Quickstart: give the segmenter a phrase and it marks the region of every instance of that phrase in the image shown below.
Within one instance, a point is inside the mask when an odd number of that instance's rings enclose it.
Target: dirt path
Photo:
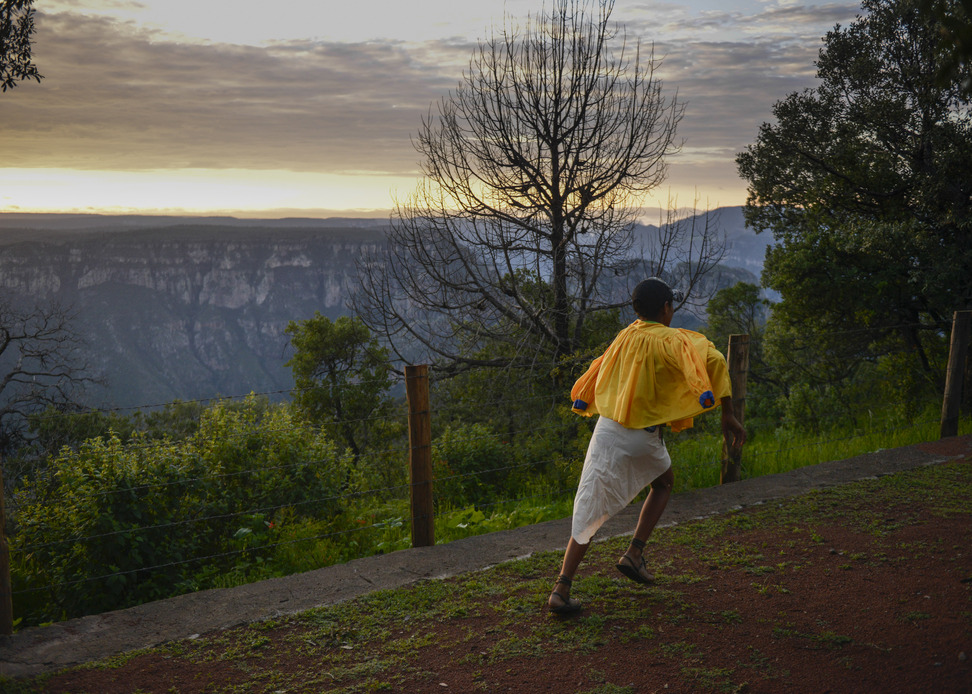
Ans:
[[[17,690],[47,692],[450,692],[883,692],[971,692],[972,678],[972,460],[968,459],[830,489],[657,531],[649,546],[657,584],[646,588],[626,580],[613,567],[624,540],[594,544],[580,572],[574,594],[585,602],[584,611],[570,619],[554,619],[543,607],[561,557],[552,552],[448,580],[431,581],[260,624],[210,634],[48,677],[16,682]]]

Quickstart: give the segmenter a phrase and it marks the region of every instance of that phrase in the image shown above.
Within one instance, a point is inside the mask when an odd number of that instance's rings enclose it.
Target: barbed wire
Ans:
[[[489,401],[456,402],[440,407],[430,406],[427,414],[441,417],[475,408],[500,408],[513,402],[525,411],[538,410],[535,418],[512,418],[501,432],[486,429],[474,435],[462,432],[461,443],[474,446],[491,441],[508,441],[529,434],[555,442],[553,434],[560,433],[560,447],[554,455],[528,459],[478,470],[457,471],[429,481],[433,484],[455,482],[461,486],[450,489],[451,494],[468,493],[467,481],[520,470],[533,470],[564,462],[568,456],[578,457],[577,452],[564,446],[564,441],[580,438],[575,425],[559,417],[569,406],[567,396],[562,403],[551,393],[531,393],[514,399],[497,396]],[[149,525],[117,529],[90,535],[78,535],[9,549],[13,556],[23,556],[64,546],[90,544],[118,537],[150,532],[157,533],[253,516],[269,515],[287,508],[311,508],[315,505],[338,503],[380,495],[397,495],[423,482],[396,485],[390,484],[373,488],[292,501],[268,503],[268,494],[252,508],[192,518],[172,518]],[[243,554],[266,552],[279,547],[323,540],[369,530],[397,528],[415,518],[395,517],[366,525],[322,532],[309,536],[216,552],[202,556],[186,557],[149,566],[14,591],[17,595],[62,588],[140,573],[150,573],[188,564],[218,561]],[[285,471],[324,467],[340,473],[341,459],[348,455],[348,450],[337,445],[332,458],[326,457],[249,467],[244,469],[96,491],[84,496],[102,498],[120,494],[141,495],[173,487],[190,487],[202,483],[221,483],[251,475],[274,475]],[[377,422],[407,422],[408,415],[401,406],[398,411],[336,422],[310,424],[300,420],[281,422],[278,427],[264,428],[262,415],[258,415],[253,423],[231,432],[220,432],[223,442],[233,446],[239,440],[256,439],[256,443],[274,444],[273,436],[292,433],[299,425],[315,435],[335,427],[372,425]],[[743,468],[764,459],[780,458],[796,451],[844,443],[855,439],[895,432],[906,432],[933,425],[931,418],[880,426],[869,425],[863,430],[774,447],[761,445],[746,455]],[[504,498],[496,494],[490,500],[470,505],[479,510],[519,504],[536,499],[556,500],[574,492],[575,486],[562,486],[574,472],[565,469],[558,477],[559,487],[539,493]],[[400,434],[388,439],[390,447],[377,451],[369,450],[364,459],[376,462],[400,460],[413,448]],[[157,438],[137,438],[124,444],[129,450],[166,453],[166,447],[178,443],[167,437]],[[930,328],[948,324],[901,323],[881,328],[864,328],[823,333],[835,337],[872,333],[877,329]],[[272,395],[294,391],[290,390],[183,401],[141,407],[165,407]],[[56,413],[49,416],[75,417],[93,413],[116,413],[134,407]],[[723,460],[696,456],[688,464],[696,466],[722,465]],[[897,344],[879,352],[878,356],[911,352]],[[432,515],[434,519],[440,519],[462,509],[443,507]],[[187,465],[198,465],[203,457],[198,453],[184,456]],[[435,503],[447,505],[462,496],[435,496]],[[344,518],[319,520],[323,523],[349,522]],[[396,497],[389,508],[395,508],[403,499]],[[382,480],[395,481],[397,476],[381,476]],[[193,500],[198,506],[205,506],[205,499]],[[218,538],[221,543],[231,542],[230,538]],[[440,442],[434,439],[429,445],[434,447]],[[339,442],[339,437],[331,437],[330,441]]]
[[[20,553],[28,554],[34,551],[60,545],[78,543],[118,536],[163,529],[204,522],[258,515],[283,509],[322,503],[330,501],[358,498],[383,492],[407,489],[414,485],[406,484],[376,489],[366,490],[344,494],[286,503],[206,517],[194,518],[148,526],[138,526],[117,530],[95,535],[81,536],[60,540],[21,547],[11,546],[9,550],[11,554]]]
[[[220,559],[247,553],[256,553],[278,547],[325,539],[372,529],[388,528],[391,520],[404,524],[405,518],[395,518],[353,528],[316,534],[311,536],[247,547],[165,563],[68,581],[53,583],[44,586],[13,591],[14,595],[40,592],[145,572],[151,572],[188,564]],[[498,499],[473,505],[477,510],[538,499],[555,499],[574,492],[575,486],[551,490],[545,493]],[[855,433],[844,437],[827,439],[770,451],[755,455],[778,455],[783,452],[861,438],[876,433],[872,430]],[[489,474],[493,472],[549,463],[553,461],[537,461],[533,463],[526,463],[451,476],[434,481],[443,481],[457,477],[466,477]],[[80,539],[97,539],[129,532],[178,526],[193,521],[189,520],[142,528],[128,529]],[[383,491],[408,488],[413,485],[396,486],[322,498],[326,500],[350,497]],[[933,420],[911,421],[908,427],[886,427],[885,431],[898,431],[933,425]],[[258,514],[260,509],[222,515],[198,520],[211,520]],[[455,513],[457,509],[446,509],[433,514],[433,518],[441,518]],[[275,507],[268,507],[262,510],[274,510],[298,504],[288,504]],[[33,550],[50,546],[58,543],[47,543],[34,546]],[[314,503],[322,500],[307,500],[302,503]],[[409,524],[415,517],[408,517]],[[719,465],[722,461],[713,461]],[[26,547],[18,551],[27,551]]]
[[[510,434],[516,435],[527,432],[533,433],[537,433],[562,429],[564,425],[559,422],[552,422],[547,424],[533,425],[519,429],[515,429],[511,431],[497,432],[490,432],[477,435],[463,435],[463,441],[470,442],[474,442],[495,439],[499,440],[505,444]],[[433,442],[432,446],[436,446],[436,442]]]
[[[900,323],[889,325],[882,325],[827,331],[814,331],[806,335],[791,334],[781,335],[775,334],[771,335],[761,334],[758,339],[765,345],[772,344],[778,348],[782,347],[787,350],[800,351],[812,350],[818,347],[821,338],[832,337],[845,337],[873,335],[877,333],[889,333],[905,329],[932,330],[948,330],[951,326],[951,322],[933,321],[927,322]],[[894,354],[911,353],[918,349],[918,345],[904,346],[884,346],[878,349],[874,349],[874,344],[861,345],[861,351],[868,351],[867,356],[871,359]]]
[[[536,494],[512,498],[495,500],[490,502],[472,504],[475,509],[481,510],[506,504],[518,504],[528,500],[543,499],[554,499],[574,494],[577,486],[555,489],[543,494]],[[433,514],[434,518],[443,518],[451,515],[463,509],[446,509]]]
[[[13,595],[47,591],[81,584],[107,580],[113,578],[144,572],[151,572],[183,565],[236,556],[246,553],[256,553],[266,550],[312,541],[374,529],[384,529],[389,527],[390,520],[400,521],[404,525],[406,518],[396,518],[377,522],[368,525],[277,542],[266,543],[262,545],[246,547],[222,552],[144,567],[115,572],[103,575],[53,583],[44,586],[11,591]],[[555,490],[543,495],[532,495],[494,501],[477,505],[476,508],[487,508],[503,504],[518,503],[533,499],[542,499],[555,498],[574,492],[574,487]],[[438,518],[451,514],[454,510],[438,512],[432,516]],[[410,524],[416,519],[410,516],[407,520]]]
[[[931,420],[927,420],[917,424],[913,424],[906,427],[895,427],[889,426],[877,431],[864,431],[847,435],[842,437],[819,440],[813,442],[780,448],[752,454],[753,457],[757,458],[770,455],[777,456],[783,453],[787,453],[791,451],[822,446],[834,443],[837,443],[873,435],[876,433],[885,433],[904,430],[915,429],[925,426],[930,426],[936,423]]]
[[[129,411],[134,412],[150,411],[157,412],[167,407],[179,405],[199,405],[218,402],[243,400],[253,397],[259,398],[291,394],[303,390],[333,387],[325,385],[302,388],[296,387],[263,391],[253,391],[243,394],[217,395],[187,399],[127,406],[108,407],[104,408],[86,407],[75,410],[36,413],[30,416],[37,419],[60,418],[89,414],[109,414]],[[897,330],[907,328],[948,330],[951,326],[951,321],[935,321],[919,322],[904,322],[838,330],[824,331],[814,331],[811,337],[789,335],[781,339],[794,345],[813,338],[872,334],[876,332]],[[363,385],[379,385],[387,382],[382,379],[346,384],[347,389]],[[393,382],[392,387],[398,386],[405,377],[394,370],[390,373],[401,379]],[[579,364],[588,362],[594,357],[585,357],[575,361]],[[527,396],[527,400],[534,397],[541,400],[552,396],[542,395]],[[888,354],[908,351],[909,350],[888,350]],[[430,382],[434,383],[434,374],[430,374]],[[497,400],[491,404],[502,404],[503,400]],[[886,352],[878,352],[875,356],[880,356]]]
[[[332,465],[338,461],[315,459],[310,461],[302,461],[274,466],[263,466],[245,469],[232,472],[186,478],[171,481],[125,487],[119,489],[99,491],[89,495],[89,497],[108,496],[152,489],[159,489],[199,482],[205,482],[262,473],[274,470],[286,470],[301,467],[319,466],[327,464]],[[398,447],[379,451],[368,455],[378,457],[386,454],[390,457],[402,454]],[[337,458],[343,457],[344,453],[339,452],[335,454]],[[196,454],[196,458],[202,457]]]
[[[252,547],[247,547],[214,554],[175,561],[157,565],[126,570],[94,577],[90,577],[55,583],[40,587],[11,591],[12,595],[38,592],[87,583],[106,580],[112,578],[144,572],[149,572],[209,560],[225,558],[250,552],[255,553],[261,550],[318,540],[386,526],[388,521],[382,521],[374,524],[327,533]]]
[[[497,396],[496,399],[484,401],[480,400],[472,402],[433,408],[436,413],[444,413],[467,410],[473,408],[484,410],[504,405],[509,406],[510,398]],[[550,402],[552,407],[562,404],[569,404],[569,394],[560,393],[556,395],[548,394],[539,394],[531,396],[522,396],[518,395],[515,402],[519,406],[535,402]]]
[[[200,483],[217,482],[250,475],[263,474],[273,471],[281,471],[302,468],[328,466],[333,467],[340,461],[333,459],[329,460],[316,459],[307,461],[298,461],[293,463],[246,468],[237,471],[181,478],[163,482],[121,487],[117,489],[100,490],[84,496],[85,498],[96,497],[104,497],[177,487],[190,487]],[[464,441],[473,442],[491,439],[502,440],[522,433],[523,429],[499,433],[489,432],[481,435],[464,437]],[[384,457],[393,458],[402,454],[401,448],[397,447],[368,453],[370,458],[380,459]],[[159,442],[136,442],[127,444],[129,448],[144,449],[143,452],[151,452],[154,446],[164,445]],[[530,427],[529,431],[535,433],[557,429],[561,426],[557,422],[544,425]],[[241,438],[255,433],[268,433],[264,428],[251,431],[237,432]],[[339,451],[335,451],[337,459],[343,454]],[[199,454],[194,454],[193,458],[200,459]],[[476,473],[465,473],[464,477]],[[281,429],[275,433],[285,431]]]
[[[309,428],[319,430],[329,426],[361,424],[386,419],[404,419],[407,415],[406,411],[372,415],[359,418],[350,418],[326,422],[313,422],[298,419],[298,423],[304,424]],[[79,413],[66,411],[44,415],[38,415],[53,418],[71,419],[78,417]],[[271,433],[278,433],[291,430],[289,428],[275,429],[271,428],[259,430]],[[80,415],[97,414],[100,410],[90,410]],[[144,430],[135,429],[132,433],[149,433]],[[257,416],[257,420],[265,418],[262,414]],[[198,424],[196,429],[193,433],[198,432]],[[84,426],[83,422],[78,426]],[[177,402],[168,404],[179,404]]]
[[[935,425],[937,421],[929,419],[911,423],[906,426],[888,426],[882,429],[857,432],[842,437],[823,439],[785,447],[769,449],[764,451],[752,452],[752,448],[756,443],[750,443],[744,458],[744,467],[753,461],[766,457],[777,457],[784,453],[811,448],[818,448],[830,444],[843,442],[880,433],[888,433],[898,431],[907,431]],[[721,466],[723,458],[709,460],[707,464],[715,466]],[[718,436],[713,433],[713,437]]]
[[[531,462],[522,463],[463,473],[457,473],[441,477],[437,477],[432,481],[436,483],[459,479],[482,476],[498,472],[544,466],[557,462],[552,459],[545,459]]]
[[[344,419],[339,421],[320,423],[297,421],[285,422],[276,427],[266,427],[259,421],[255,422],[253,427],[230,432],[219,431],[224,440],[247,439],[256,436],[267,438],[282,434],[288,434],[294,431],[295,427],[303,427],[314,435],[328,434],[327,430],[336,427],[364,425],[382,421],[397,422],[406,426],[408,414],[404,412],[395,412],[354,419]],[[182,438],[173,438],[166,434],[159,436],[152,436],[146,431],[136,429],[129,434],[112,430],[115,435],[130,450],[151,450],[164,446],[182,444],[202,434],[198,425],[196,429]],[[105,434],[97,434],[80,441],[76,441],[74,446],[66,445],[69,449],[77,452],[83,444],[101,438],[104,442]],[[332,437],[331,440],[339,447],[340,441]],[[51,454],[42,452],[37,455],[45,457]],[[343,449],[338,448],[337,455],[343,454]],[[79,428],[83,429],[84,425],[80,423]]]
[[[354,499],[386,492],[406,490],[415,485],[411,483],[346,493],[244,510],[229,513],[182,520],[147,526],[136,526],[94,535],[79,536],[21,547],[11,546],[10,553],[28,553],[49,547],[79,543],[137,533],[159,530],[181,526],[274,512],[286,508],[291,508],[342,500]],[[534,461],[434,478],[433,483],[487,475],[497,472],[545,466],[557,462],[551,459]],[[160,486],[169,486],[183,484],[189,481],[218,478],[223,476],[214,476],[210,478],[199,478],[160,485],[145,485],[98,493],[88,496],[104,496],[110,494],[156,489]]]
[[[84,407],[62,411],[45,411],[36,413],[30,416],[39,419],[63,417],[102,413],[110,414],[129,411],[136,412],[148,411],[152,413],[162,412],[166,407],[181,405],[199,405],[223,402],[245,400],[251,398],[265,398],[270,399],[274,396],[321,389],[333,390],[334,386],[325,384],[316,386],[296,387],[263,391],[251,391],[244,394],[218,395],[126,406],[99,407]],[[359,381],[343,385],[342,388],[349,388],[384,384],[388,381],[382,379]]]

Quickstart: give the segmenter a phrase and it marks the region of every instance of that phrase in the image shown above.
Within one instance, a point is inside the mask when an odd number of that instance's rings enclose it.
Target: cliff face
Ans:
[[[77,311],[76,328],[87,340],[90,363],[108,382],[107,390],[90,393],[89,405],[131,407],[259,392],[284,399],[293,385],[290,370],[284,366],[291,355],[285,329],[290,321],[311,318],[316,310],[333,319],[348,312],[345,304],[357,282],[355,260],[384,243],[382,220],[290,220],[258,221],[178,218],[17,215],[0,215],[0,292],[34,304],[54,300]],[[755,283],[768,239],[758,238],[745,228],[739,208],[716,210],[716,224],[725,231],[731,247],[722,267],[707,280],[716,289],[742,280]],[[681,326],[697,328],[700,319],[687,313],[678,317]],[[629,278],[617,278],[625,293]]]
[[[106,393],[90,393],[94,403],[121,406],[151,405],[170,401],[259,392],[287,391],[293,386],[290,371],[284,365],[290,355],[285,329],[289,321],[309,318],[317,311],[333,319],[346,313],[345,303],[355,282],[355,259],[383,242],[378,227],[267,228],[205,225],[124,231],[73,231],[50,235],[37,242],[18,242],[0,247],[0,288],[26,301],[55,300],[77,311],[76,327],[86,338],[93,365],[109,380]]]

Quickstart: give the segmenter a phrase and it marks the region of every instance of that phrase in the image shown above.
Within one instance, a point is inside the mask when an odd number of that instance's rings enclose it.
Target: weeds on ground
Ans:
[[[917,506],[940,518],[969,513],[968,499],[972,497],[972,465],[940,465],[829,489],[658,530],[649,542],[652,554],[668,562],[640,600],[630,600],[631,584],[608,568],[627,542],[621,537],[594,544],[588,554],[589,575],[577,584],[575,595],[583,600],[595,596],[598,609],[564,621],[549,616],[543,608],[561,557],[559,552],[547,552],[453,579],[427,581],[399,589],[381,591],[350,601],[94,664],[86,667],[122,668],[147,653],[204,667],[208,663],[245,663],[235,689],[257,688],[272,673],[274,690],[393,691],[402,683],[433,677],[423,665],[437,652],[472,672],[477,686],[488,687],[484,673],[513,659],[542,660],[554,653],[592,654],[615,644],[644,643],[661,661],[671,663],[692,686],[711,691],[742,691],[752,679],[785,679],[787,673],[757,649],[734,667],[712,667],[690,635],[697,629],[733,629],[748,622],[738,610],[706,611],[685,598],[685,587],[710,580],[707,571],[731,571],[750,578],[755,592],[784,595],[787,574],[802,570],[800,548],[818,547],[830,528],[839,527],[880,539],[921,520],[907,509]],[[855,640],[822,622],[809,630],[781,620],[772,625],[772,638],[793,642],[796,647],[838,652]],[[793,557],[764,556],[758,537],[768,532],[785,538],[783,545]],[[634,691],[633,685],[602,680],[580,692],[612,694]],[[7,691],[19,694],[42,689],[50,676],[28,682],[2,683]],[[879,545],[875,552],[846,555],[847,565],[887,561]],[[900,616],[903,623],[922,622],[930,615],[911,609]],[[945,550],[944,546],[906,548],[919,553]],[[292,666],[286,670],[277,665],[284,660]],[[688,635],[672,641],[671,634]],[[874,515],[874,507],[887,510]]]

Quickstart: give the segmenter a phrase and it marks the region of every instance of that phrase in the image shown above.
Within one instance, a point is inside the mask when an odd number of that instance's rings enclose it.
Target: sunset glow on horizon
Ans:
[[[64,169],[0,169],[0,212],[33,213],[221,215],[244,217],[315,216],[337,214],[352,216],[385,217],[391,209],[394,187],[414,188],[414,179],[359,175],[344,175],[282,171],[236,170],[80,171]]]
[[[504,11],[522,20],[542,5],[528,0],[488,0],[473,4],[439,0],[366,0],[351,7],[333,1],[283,0],[268,14],[256,0],[145,0],[134,4],[107,0],[53,0],[38,4],[32,55],[44,80],[22,84],[0,95],[0,212],[214,215],[249,217],[308,216],[384,216],[416,186],[420,160],[410,141],[431,106],[456,86],[478,40],[503,25]],[[760,123],[770,120],[772,103],[812,84],[819,38],[836,23],[852,20],[859,6],[851,3],[745,0],[727,4],[706,0],[682,0],[674,3],[618,2],[612,18],[624,25],[629,44],[653,45],[665,91],[687,104],[679,135],[686,145],[669,163],[669,178],[644,205],[665,206],[672,197],[681,206],[711,207],[743,204],[747,189],[735,170],[734,157],[754,139]]]

